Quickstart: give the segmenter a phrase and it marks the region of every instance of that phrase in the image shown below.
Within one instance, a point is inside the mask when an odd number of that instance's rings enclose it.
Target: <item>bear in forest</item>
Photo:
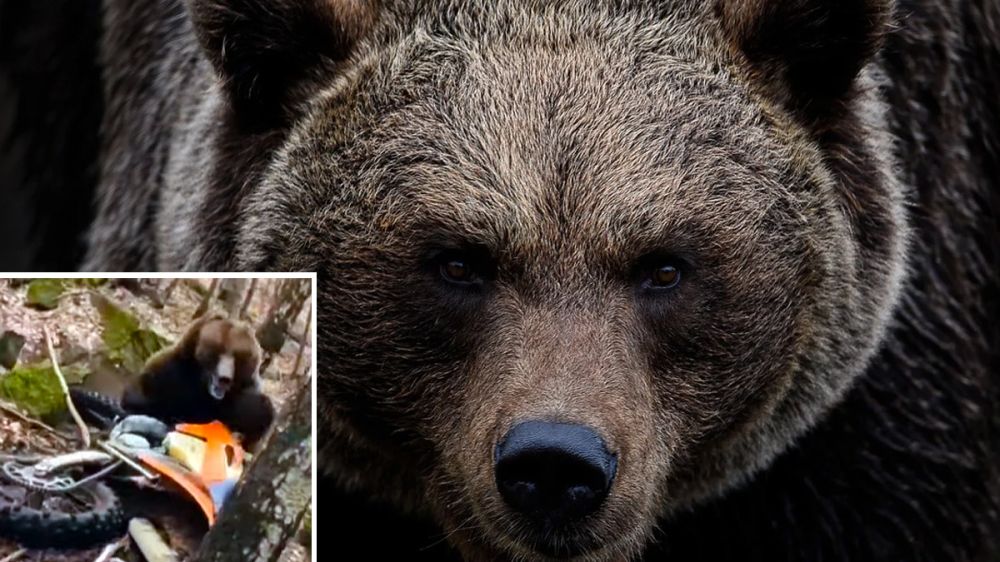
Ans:
[[[996,0],[403,0],[160,0],[153,2],[105,0],[100,63],[104,96],[99,184],[85,270],[301,270],[318,272],[319,556],[331,559],[523,560],[1000,561],[1000,229],[1000,3]]]

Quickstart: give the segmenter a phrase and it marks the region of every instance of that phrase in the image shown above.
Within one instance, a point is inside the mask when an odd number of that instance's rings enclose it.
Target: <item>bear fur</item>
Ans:
[[[1000,559],[1000,433],[998,201],[1000,190],[1000,4],[995,0],[674,0],[571,1],[169,0],[147,3],[106,0],[101,61],[105,99],[101,174],[86,270],[306,270],[319,272],[319,338],[320,554],[545,561],[540,545],[572,545],[577,560],[878,560],[987,561]],[[513,423],[534,417],[596,427],[620,461],[614,486],[601,511],[573,528],[539,534],[503,505],[492,482],[492,449]],[[457,256],[477,273],[476,284],[456,289],[439,275],[442,256]],[[645,290],[649,266],[677,264],[683,282],[669,293]]]

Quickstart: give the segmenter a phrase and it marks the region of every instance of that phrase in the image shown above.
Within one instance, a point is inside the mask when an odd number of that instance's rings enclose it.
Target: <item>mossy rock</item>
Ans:
[[[101,315],[102,327],[102,338],[107,359],[131,373],[136,373],[140,371],[148,358],[157,351],[169,344],[168,340],[155,332],[141,327],[137,318],[105,296],[95,293],[92,297],[92,302]]]
[[[50,362],[45,361],[35,364],[18,366],[0,378],[0,396],[13,403],[33,417],[46,419],[65,411],[66,405],[58,378]],[[70,365],[61,367],[64,376],[69,384],[81,383],[89,370],[81,365]]]
[[[61,297],[69,288],[76,288],[93,289],[107,283],[108,279],[34,279],[29,282],[26,297],[26,304],[31,307],[43,310],[51,310],[57,307]]]
[[[26,304],[31,307],[43,310],[52,310],[58,305],[59,299],[66,289],[67,283],[62,279],[35,279],[29,283],[26,296]]]

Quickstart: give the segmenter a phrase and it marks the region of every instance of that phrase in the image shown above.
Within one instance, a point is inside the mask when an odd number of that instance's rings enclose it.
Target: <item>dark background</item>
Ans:
[[[84,251],[83,235],[93,215],[92,201],[95,182],[101,108],[101,84],[97,64],[100,9],[98,0],[0,0],[0,271],[74,271],[77,267]]]

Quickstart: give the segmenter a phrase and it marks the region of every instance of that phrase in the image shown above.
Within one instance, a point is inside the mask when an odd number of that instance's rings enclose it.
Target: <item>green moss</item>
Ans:
[[[46,361],[31,365],[19,366],[0,378],[0,396],[12,402],[29,414],[38,418],[48,418],[65,410],[66,404],[58,379],[50,362]],[[62,366],[63,373],[68,383],[73,384],[81,382],[87,374],[87,369],[81,365]]]
[[[62,295],[71,288],[94,289],[107,283],[108,279],[34,279],[29,282],[26,297],[26,305],[43,310],[50,310],[56,308]]]
[[[100,313],[102,321],[102,340],[105,346],[105,353],[112,363],[123,368],[129,372],[135,373],[140,371],[148,358],[154,353],[167,345],[169,341],[152,330],[141,328],[137,319],[132,315],[103,295],[94,294],[93,303]]]
[[[28,306],[43,310],[50,310],[56,308],[60,297],[67,287],[65,280],[61,279],[36,279],[29,282],[26,298],[26,302]]]

